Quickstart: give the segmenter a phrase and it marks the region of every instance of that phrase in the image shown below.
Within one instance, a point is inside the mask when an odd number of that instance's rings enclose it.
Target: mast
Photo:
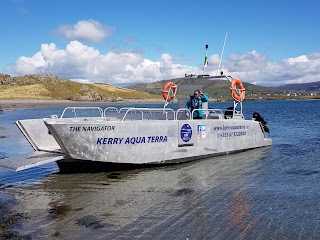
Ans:
[[[227,31],[225,37],[225,38],[223,46],[221,55],[219,64],[218,69],[217,75],[219,75],[221,63],[223,55],[226,42],[227,38]]]
[[[208,66],[207,54],[208,46],[206,43],[205,48],[205,58],[203,68],[203,77],[204,75],[205,68]]]

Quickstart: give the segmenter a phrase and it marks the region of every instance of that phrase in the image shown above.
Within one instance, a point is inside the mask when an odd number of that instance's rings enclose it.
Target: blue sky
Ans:
[[[12,75],[39,74],[51,74],[82,82],[102,82],[119,85],[127,85],[140,82],[153,82],[159,80],[183,77],[185,73],[202,74],[205,44],[209,45],[208,54],[209,64],[204,73],[212,75],[216,74],[226,31],[228,36],[222,62],[221,69],[243,81],[266,86],[276,86],[284,84],[319,81],[320,67],[320,19],[319,15],[320,1],[314,0],[294,0],[290,1],[272,0],[265,1],[251,0],[198,1],[182,0],[164,0],[160,1],[134,0],[113,1],[109,0],[74,1],[10,0],[0,0],[1,17],[0,60],[0,72]]]

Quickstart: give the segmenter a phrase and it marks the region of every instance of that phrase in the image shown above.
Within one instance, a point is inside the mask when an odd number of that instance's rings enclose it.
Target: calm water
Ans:
[[[23,239],[136,239],[316,239],[320,239],[320,126],[319,101],[256,101],[244,103],[244,113],[247,119],[251,118],[254,111],[260,112],[267,122],[271,132],[269,136],[273,139],[273,146],[184,164],[148,169],[104,173],[84,174],[59,174],[57,166],[53,163],[18,173],[0,168],[0,222],[8,222],[7,226],[0,225],[0,237],[19,237]],[[26,118],[40,118],[63,112],[61,107],[50,109],[30,109],[0,113],[0,159],[33,151],[15,125],[15,120]],[[230,103],[213,103],[210,107],[219,108],[229,107]]]

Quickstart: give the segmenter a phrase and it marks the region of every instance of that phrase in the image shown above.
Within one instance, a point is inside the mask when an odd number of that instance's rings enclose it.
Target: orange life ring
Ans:
[[[164,86],[162,95],[164,100],[169,101],[170,101],[175,97],[177,89],[177,85],[176,84],[172,82],[169,82]]]
[[[245,96],[245,90],[244,86],[240,80],[235,78],[230,84],[230,88],[232,96],[235,100],[240,102],[244,100]],[[238,86],[238,89],[235,87]]]

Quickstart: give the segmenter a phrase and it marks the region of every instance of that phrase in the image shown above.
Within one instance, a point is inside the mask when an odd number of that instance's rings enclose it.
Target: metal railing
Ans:
[[[192,112],[188,109],[184,108],[181,108],[176,111],[170,108],[165,109],[159,108],[124,108],[108,107],[103,110],[102,108],[98,107],[68,107],[64,109],[62,114],[60,118],[65,118],[66,113],[71,110],[72,114],[72,117],[76,118],[83,117],[96,117],[109,119],[122,121],[135,120],[194,120],[193,116],[195,111],[199,111],[195,108]],[[218,109],[213,109],[208,108],[200,110],[203,111],[203,119],[221,119],[225,118],[224,110]],[[85,111],[89,110],[95,110],[98,114],[98,116],[87,115],[85,116],[81,116],[76,112]],[[231,117],[241,115],[236,111]],[[189,118],[185,117],[188,112]]]
[[[224,114],[221,109],[212,109],[206,108],[208,109],[200,109],[201,112],[202,110],[203,114],[203,117],[204,115],[205,119],[214,119],[218,118],[220,119],[224,118]],[[190,119],[193,119],[194,113],[200,110],[198,109],[194,109],[192,112]]]
[[[175,111],[172,109],[168,109],[150,108],[121,108],[118,112],[125,111],[125,113],[122,119],[122,121],[129,120],[175,120]],[[172,116],[171,118],[169,117]]]
[[[186,116],[186,111],[187,111],[188,115],[191,116],[191,113],[189,109],[183,108],[181,108],[177,110],[176,113],[176,118],[177,120],[181,120],[179,117],[179,113],[182,112],[183,112],[183,115]],[[186,121],[187,119],[185,116]]]
[[[106,116],[106,114],[108,111],[111,112],[118,112],[118,109],[115,107],[108,107],[106,108],[105,108],[103,112],[103,116]]]
[[[99,113],[101,118],[102,116],[103,118],[104,114],[103,110],[99,107],[66,107],[63,111],[60,118],[63,118],[67,111],[70,110],[74,113],[74,117],[77,118],[78,118],[77,113],[76,109],[77,110],[97,110]],[[86,117],[91,117],[89,116],[83,116]]]

